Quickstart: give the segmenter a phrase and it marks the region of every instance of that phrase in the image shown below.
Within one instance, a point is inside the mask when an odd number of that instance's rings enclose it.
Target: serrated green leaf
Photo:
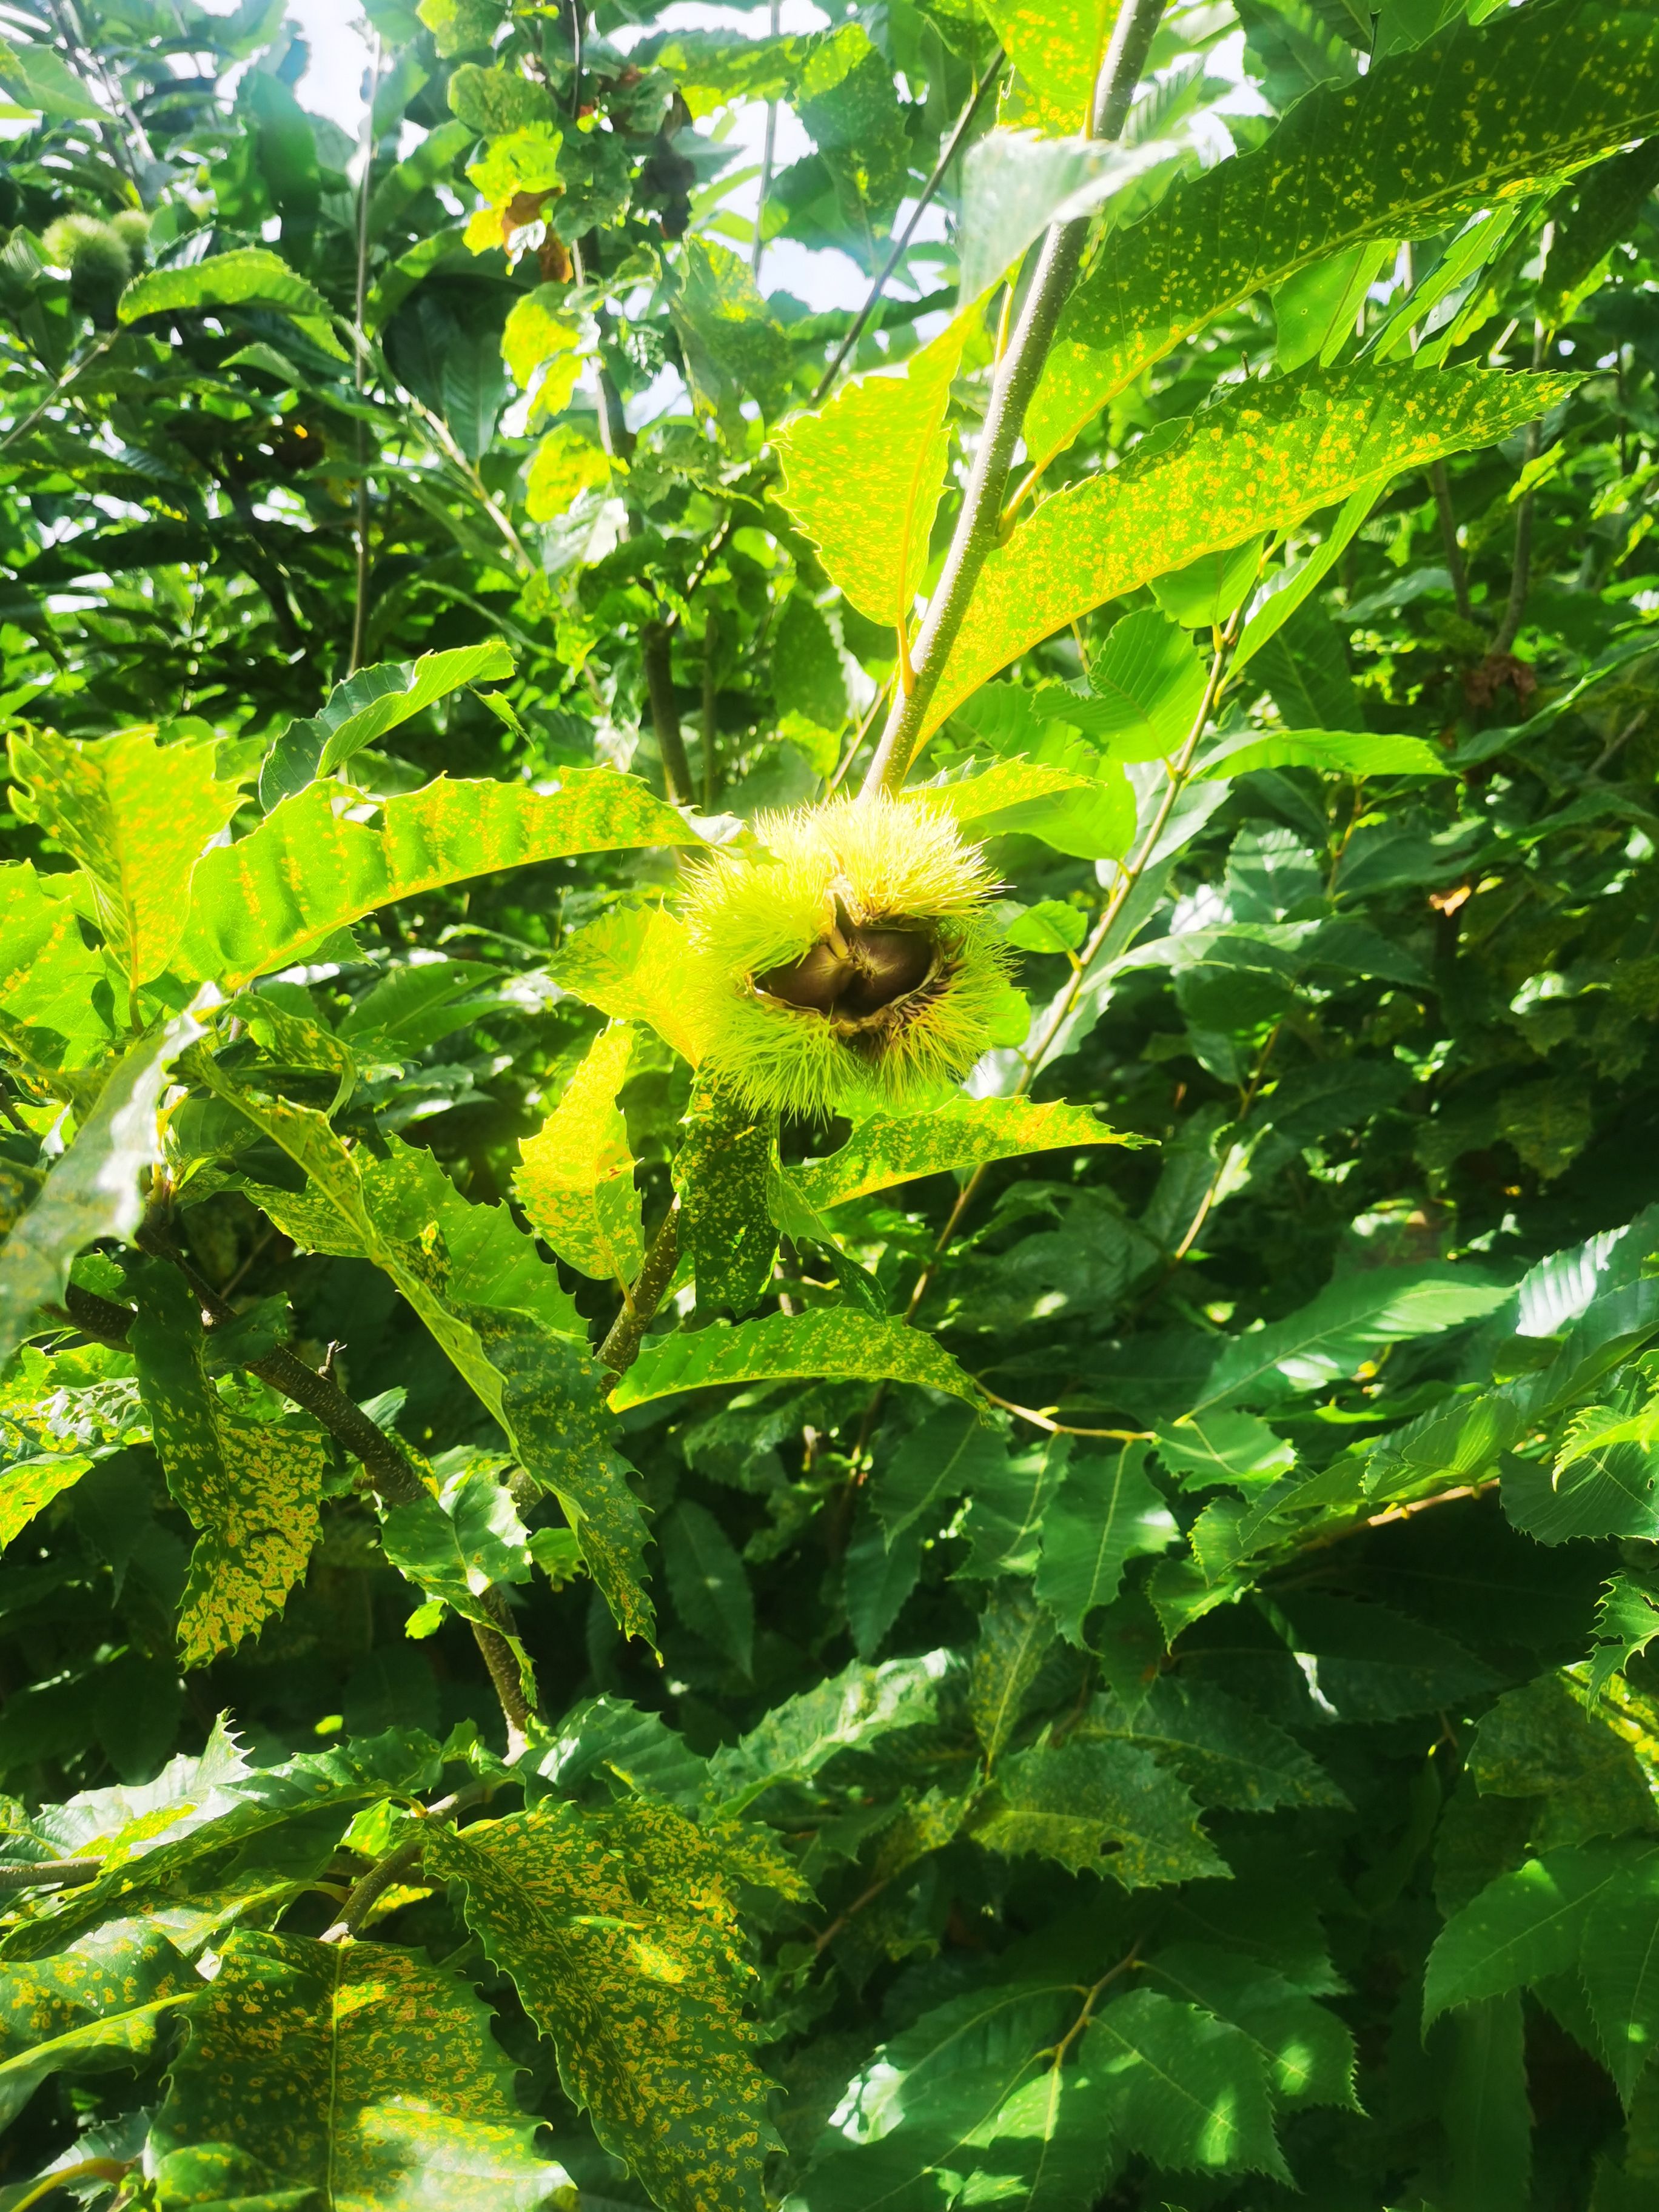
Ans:
[[[1468,1748],[1467,1767],[1481,1795],[1546,1799],[1546,1807],[1531,1836],[1538,1846],[1587,1842],[1594,1837],[1659,1827],[1659,1814],[1647,1777],[1630,1743],[1609,1722],[1605,1711],[1587,1712],[1561,1676],[1547,1673],[1502,1695],[1480,1722]]]
[[[665,1577],[677,1609],[684,1625],[732,1662],[746,1676],[753,1672],[754,1601],[742,1559],[714,1516],[692,1500],[679,1500],[661,1522],[658,1532]]]
[[[690,1251],[696,1274],[698,1316],[725,1307],[740,1317],[757,1306],[772,1279],[778,1250],[778,1234],[769,1204],[769,1193],[777,1176],[777,1115],[757,1115],[710,1085],[696,1085],[686,1119],[686,1137],[674,1163],[674,1180],[681,1201],[683,1249]]]
[[[95,1463],[84,1455],[68,1454],[30,1456],[7,1461],[0,1468],[0,1549],[9,1544],[52,1500],[79,1480]]]
[[[1152,1990],[1143,1988],[1098,2011],[1083,2039],[1081,2059],[1106,2124],[1126,2148],[1139,2151],[1156,2166],[1182,2172],[1258,2172],[1289,2179],[1275,2137],[1266,2071],[1257,2046],[1242,2030]]]
[[[9,2125],[42,2081],[56,2072],[88,2073],[144,2065],[170,2014],[205,1993],[206,1986],[164,1934],[137,1921],[114,1921],[50,1958],[0,1966],[0,2124]]]
[[[1101,1122],[1091,1109],[1056,1101],[1035,1103],[1024,1098],[972,1098],[962,1094],[924,1112],[906,1115],[877,1114],[857,1124],[840,1152],[787,1171],[786,1188],[817,1213],[859,1197],[926,1175],[975,1169],[999,1159],[1078,1147],[1131,1141]]]
[[[123,324],[154,313],[208,313],[227,305],[269,310],[293,316],[313,343],[342,362],[350,357],[332,333],[330,306],[321,294],[279,256],[261,247],[240,247],[188,265],[147,272],[125,288],[117,310]]]
[[[998,1768],[996,1786],[973,1823],[977,1840],[1006,1856],[1032,1854],[1056,1860],[1073,1872],[1108,1873],[1127,1888],[1166,1885],[1215,1875],[1225,1870],[1200,1826],[1197,1808],[1182,1784],[1161,1768],[1151,1753],[1127,1744],[1068,1742],[1054,1747],[1041,1746],[1008,1756]]]
[[[1152,1986],[1234,2026],[1249,2036],[1261,2057],[1275,2103],[1286,2111],[1332,2105],[1358,2111],[1353,2081],[1356,2057],[1353,2036],[1337,2014],[1295,1987],[1271,1967],[1233,1952],[1206,1945],[1180,1942],[1158,1952],[1147,1963]]]
[[[0,42],[0,83],[25,106],[49,116],[101,121],[106,112],[90,99],[71,69],[52,47],[31,44]]]
[[[1086,759],[1079,747],[1066,757],[1073,765],[1019,758],[1000,760],[981,770],[912,787],[910,796],[948,814],[962,827],[972,826],[971,834],[980,837],[1000,833],[1003,824],[1019,825],[1048,805],[1089,790],[1096,783],[1098,759]]]
[[[477,645],[423,655],[413,663],[380,663],[358,671],[332,690],[326,704],[317,716],[292,721],[276,739],[260,771],[259,796],[266,812],[314,780],[330,775],[353,756],[440,700],[468,685],[511,677],[515,667],[512,653],[503,641],[493,638]]]
[[[1036,1570],[1044,1516],[1064,1474],[1071,1439],[1056,1437],[1012,1456],[1005,1450],[995,1462],[985,1462],[973,1486],[964,1532],[969,1541],[969,1556],[957,1572],[964,1578],[977,1579],[1003,1575],[1030,1576]]]
[[[788,1317],[781,1314],[648,1340],[634,1365],[615,1387],[609,1402],[618,1412],[684,1390],[801,1376],[820,1379],[890,1379],[927,1386],[977,1405],[981,1402],[976,1384],[932,1338],[899,1321],[880,1319],[844,1308],[823,1309]]]
[[[924,728],[935,728],[991,674],[1085,612],[1172,568],[1294,522],[1356,489],[1443,455],[1492,443],[1567,396],[1569,380],[1472,370],[1429,371],[1390,365],[1303,372],[1272,384],[1253,384],[1186,424],[1148,458],[1127,460],[1045,501],[1008,543],[991,554],[928,710]]]
[[[513,1189],[533,1231],[569,1264],[592,1278],[631,1283],[643,1261],[644,1251],[640,1198],[634,1183],[635,1165],[623,1116],[616,1103],[633,1053],[634,1032],[627,1023],[615,1023],[596,1039],[554,1109],[533,1136],[523,1139]]]
[[[386,1557],[428,1599],[440,1601],[468,1620],[507,1635],[526,1682],[527,1697],[535,1703],[530,1667],[519,1640],[483,1601],[492,1585],[526,1582],[532,1574],[528,1538],[507,1486],[486,1468],[475,1468],[450,1477],[438,1494],[380,1509],[382,1545]]]
[[[1477,30],[1461,22],[1416,50],[1380,58],[1363,80],[1314,89],[1260,149],[1176,185],[1162,205],[1134,228],[1106,238],[1099,264],[1067,305],[1024,425],[1031,465],[1043,466],[1111,397],[1216,313],[1354,242],[1431,235],[1459,216],[1508,198],[1646,134],[1659,114],[1655,29],[1651,17],[1612,6],[1557,0],[1516,15],[1503,10]],[[1486,94],[1494,82],[1510,88],[1499,103]]]
[[[1341,1807],[1347,1802],[1343,1793],[1304,1749],[1273,1721],[1210,1683],[1168,1674],[1158,1675],[1132,1711],[1111,1698],[1096,1698],[1074,1732],[1077,1741],[1121,1738],[1155,1751],[1163,1763],[1178,1775],[1201,1803],[1245,1811],[1267,1811],[1283,1805]]]
[[[994,1768],[1018,1724],[1026,1699],[1054,1640],[1055,1622],[1026,1585],[1009,1581],[994,1590],[983,1613],[969,1665],[968,1692],[969,1714],[981,1743],[988,1771]]]
[[[1449,2048],[1441,2081],[1441,2111],[1450,2148],[1451,2185],[1445,2200],[1454,2212],[1506,2212],[1529,2194],[1531,2113],[1528,2100],[1522,2008],[1518,1991],[1466,2006],[1456,2014],[1444,2035]]]
[[[226,750],[216,739],[159,745],[155,726],[143,726],[99,740],[64,739],[52,732],[14,733],[9,742],[10,769],[21,787],[28,818],[37,821],[80,862],[91,885],[93,917],[129,983],[136,988],[167,969],[185,925],[192,881],[204,852],[241,805],[240,775],[220,776]]]
[[[258,2159],[277,2182],[319,2190],[336,2212],[365,2212],[424,2204],[459,2212],[506,2207],[532,2212],[565,2177],[534,2153],[535,2121],[518,2107],[512,2064],[491,2038],[486,2011],[467,1984],[430,1965],[417,1953],[359,1941],[335,1944],[240,1931],[229,1936],[207,2000],[196,2007],[150,2139],[158,2153],[205,2142],[228,2143]]]
[[[1145,1471],[1149,1446],[1135,1441],[1105,1452],[1073,1449],[1059,1489],[1044,1513],[1042,1527],[1042,1556],[1036,1572],[1036,1591],[1070,1642],[1082,1645],[1085,1620],[1095,1607],[1109,1604],[1116,1597],[1127,1562],[1133,1557],[1162,1552],[1176,1540],[1178,1530],[1164,1499]]]
[[[0,1249],[0,1370],[4,1369],[26,1334],[40,1325],[40,1310],[61,1297],[74,1255],[100,1237],[131,1237],[142,1216],[139,1177],[161,1158],[156,1113],[170,1064],[201,1030],[194,1018],[184,1014],[132,1047],[109,1073],[76,1136]]]
[[[60,895],[79,878],[43,878],[26,861],[0,865],[0,1049],[49,1073],[81,1067],[109,1055],[118,1041],[118,1000],[126,997],[125,982],[106,952],[85,944],[74,901]]]
[[[1218,1410],[1160,1426],[1154,1446],[1160,1459],[1184,1487],[1194,1491],[1226,1484],[1249,1491],[1267,1486],[1287,1474],[1296,1462],[1295,1447],[1253,1415],[1233,1410]]]
[[[1008,2148],[1002,2141],[1001,2116],[1030,2087],[1048,2082],[1054,2045],[1077,2016],[1082,1992],[1056,1978],[996,1984],[932,2008],[874,2052],[843,2090],[834,2123],[825,2132],[785,2212],[866,2212],[872,2204],[913,2212],[954,2199],[968,2176],[986,2166],[989,2180],[1005,2172]],[[1047,2138],[1050,2129],[1022,2102],[1014,2123]]]
[[[710,1782],[725,1812],[741,1811],[775,1782],[806,1781],[841,1751],[862,1748],[897,1730],[929,1724],[938,1718],[941,1686],[951,1672],[950,1655],[941,1651],[872,1667],[854,1662],[835,1676],[776,1705],[739,1742],[720,1748],[709,1761]]]
[[[298,1820],[337,1818],[340,1832],[359,1807],[394,1795],[404,1800],[434,1786],[441,1770],[435,1745],[422,1735],[397,1734],[356,1741],[347,1749],[300,1754],[273,1767],[253,1770],[241,1759],[234,1741],[217,1728],[200,1760],[180,1756],[148,1788],[90,1792],[36,1819],[33,1832],[63,1854],[103,1858],[106,1870],[89,1884],[60,1893],[0,1939],[0,1957],[31,1960],[60,1949],[87,1929],[188,1890],[205,1863],[222,1865],[239,1851],[255,1862],[268,1840]]]
[[[1143,608],[1121,618],[1089,666],[1091,700],[1079,702],[1078,726],[1123,761],[1152,760],[1176,754],[1188,738],[1206,690],[1206,669],[1184,629],[1158,608]]]
[[[1267,769],[1301,767],[1361,777],[1377,775],[1446,775],[1452,772],[1431,744],[1415,738],[1327,730],[1295,730],[1265,737],[1249,732],[1236,732],[1223,740],[1207,755],[1197,772],[1200,781],[1224,775],[1230,778]]]
[[[1608,1681],[1627,1666],[1631,1659],[1659,1638],[1659,1588],[1647,1578],[1623,1573],[1614,1576],[1604,1588],[1598,1601],[1595,1621],[1596,1641],[1590,1654],[1588,1687],[1592,1701],[1599,1698]]]
[[[1438,1261],[1413,1267],[1381,1268],[1340,1278],[1297,1314],[1237,1339],[1220,1354],[1191,1410],[1194,1415],[1251,1396],[1322,1388],[1353,1372],[1367,1354],[1390,1342],[1430,1334],[1485,1316],[1512,1295],[1509,1285],[1480,1279],[1472,1270]]]
[[[994,1485],[1007,1470],[1008,1452],[1005,1438],[983,1423],[971,1407],[943,1408],[933,1413],[899,1445],[890,1458],[878,1455],[870,1483],[872,1506],[884,1523],[890,1546],[931,1508]]]
[[[429,1153],[397,1144],[380,1159],[349,1149],[321,1114],[240,1085],[204,1053],[191,1063],[194,1077],[279,1146],[308,1177],[301,1194],[250,1184],[258,1202],[301,1248],[368,1259],[390,1276],[477,1395],[504,1428],[526,1474],[558,1498],[598,1584],[626,1632],[652,1636],[652,1613],[642,1588],[645,1528],[626,1466],[614,1451],[602,1394],[606,1378],[592,1358],[580,1317],[556,1277],[501,1206],[474,1206],[463,1200]]]
[[[1621,1879],[1595,1897],[1585,1917],[1578,1967],[1603,2054],[1627,2112],[1638,2084],[1659,2044],[1659,1857],[1650,1856],[1628,1867]]]
[[[933,519],[945,483],[948,445],[945,418],[966,333],[966,318],[958,317],[894,374],[872,374],[851,380],[821,411],[794,416],[773,442],[784,473],[779,499],[818,549],[825,569],[855,607],[872,622],[894,629],[908,626],[927,565]]]
[[[890,1542],[875,1512],[867,1503],[860,1510],[843,1559],[843,1599],[854,1649],[864,1662],[872,1662],[921,1578],[924,1532],[913,1527]]]
[[[760,1881],[799,1894],[799,1883],[781,1853],[737,1826],[696,1826],[670,1807],[635,1802],[605,1813],[546,1806],[434,1837],[427,1845],[427,1868],[466,1885],[466,1917],[493,1961],[511,1977],[535,2025],[555,2042],[566,2093],[587,2110],[601,2144],[631,2165],[664,2212],[759,2212],[765,2156],[774,2139],[766,2112],[766,2081],[750,2058],[742,2005],[750,1974],[739,1947],[733,1893],[736,1883]]]
[[[983,2165],[998,2173],[1006,2154],[998,2138],[1000,2117],[1028,2084],[1044,2080],[1055,2042],[1076,2017],[1082,1993],[1056,1978],[998,1984],[936,2006],[875,2051],[843,2090],[834,2124],[825,2131],[796,2192],[786,2201],[786,2212],[862,2212],[875,2204],[912,2212],[954,2198],[966,2178]]]
[[[438,781],[384,802],[376,827],[348,818],[352,793],[331,784],[313,784],[283,803],[247,837],[208,854],[196,871],[190,921],[172,956],[173,973],[192,980],[211,978],[227,990],[290,964],[337,929],[399,898],[477,875],[580,852],[696,843],[695,834],[641,783],[608,769],[569,771],[552,793],[503,783]]]
[[[1634,1840],[1563,1847],[1501,1875],[1449,1920],[1429,1953],[1423,2015],[1425,2029],[1450,2008],[1508,1993],[1573,1967],[1578,1958],[1589,1912],[1601,1897],[1620,1893],[1633,1869],[1655,1856],[1653,1844]]]

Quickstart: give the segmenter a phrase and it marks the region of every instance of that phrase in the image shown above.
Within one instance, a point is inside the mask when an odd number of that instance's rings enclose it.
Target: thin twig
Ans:
[[[357,1936],[374,1904],[419,1858],[429,1832],[428,1823],[450,1821],[463,1809],[481,1801],[489,1793],[489,1784],[477,1782],[419,1810],[415,1832],[369,1868],[348,1893],[338,1919],[318,1940],[334,1944]]]
[[[369,215],[375,143],[374,118],[384,51],[379,35],[374,36],[363,131],[363,170],[359,183],[356,232],[356,262],[354,301],[354,386],[359,396],[364,392],[368,350],[365,327],[369,234]],[[362,662],[366,635],[369,574],[367,425],[359,417],[355,428],[359,471],[355,501],[355,602],[349,673],[356,672]]]
[[[901,787],[927,726],[929,709],[984,566],[1000,538],[1002,502],[1012,462],[1060,315],[1077,274],[1090,226],[1086,216],[1051,227],[1042,241],[1013,334],[998,367],[969,480],[940,578],[915,642],[914,684],[899,692],[864,782],[866,793]],[[1092,136],[1109,142],[1121,134],[1166,0],[1124,0],[1097,81]]]
[[[0,453],[3,451],[33,428],[50,408],[92,363],[106,352],[125,331],[118,330],[105,334],[78,360],[65,369],[52,389],[25,417],[0,437]]]
[[[861,335],[888,283],[909,246],[924,213],[935,198],[960,150],[989,89],[996,83],[1005,60],[1004,49],[999,45],[982,77],[977,82],[915,208],[816,389],[811,404],[815,409],[821,404]]]
[[[1473,605],[1470,598],[1467,566],[1458,534],[1448,473],[1443,458],[1436,460],[1427,471],[1436,506],[1448,569],[1451,579],[1457,612],[1466,621],[1473,621]]]
[[[778,102],[775,97],[768,103],[762,164],[750,265],[751,274],[757,284],[764,248],[764,220],[774,169]],[[775,41],[779,38],[781,25],[781,0],[770,0],[769,16],[769,36]]]
[[[672,644],[668,629],[658,622],[647,622],[641,629],[641,650],[652,721],[662,765],[668,799],[675,805],[694,805],[696,799],[675,696],[672,665]]]
[[[1125,1442],[1148,1441],[1154,1432],[1114,1428],[1103,1429],[1075,1427],[1055,1420],[1048,1413],[1007,1401],[989,1389],[981,1380],[977,1382],[981,1394],[994,1404],[1048,1433]]]
[[[1176,800],[1190,773],[1192,763],[1218,698],[1240,623],[1242,610],[1231,617],[1225,630],[1218,634],[1205,688],[1181,751],[1170,769],[1162,799],[1135,859],[1122,868],[1095,927],[1076,959],[1070,983],[1032,1048],[1022,1054],[1024,1064],[1012,1095],[1024,1097],[1075,1006],[1090,968],[1101,951],[1132,893],[1152,861]],[[975,1169],[959,1193],[908,1297],[903,1319],[912,1323],[963,1218],[983,1185],[989,1169],[983,1164]],[[885,1381],[878,1383],[866,1408],[852,1453],[853,1469],[845,1496],[864,1480],[868,1448],[890,1387]]]

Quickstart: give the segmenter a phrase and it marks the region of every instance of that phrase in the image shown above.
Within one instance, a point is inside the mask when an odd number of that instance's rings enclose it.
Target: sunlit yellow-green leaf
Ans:
[[[1259,149],[1181,184],[1142,222],[1103,239],[1097,264],[1067,305],[1024,427],[1031,463],[1043,466],[1112,396],[1216,313],[1328,255],[1364,240],[1425,237],[1480,208],[1515,197],[1651,131],[1659,121],[1659,21],[1651,15],[1589,0],[1542,0],[1542,4],[1498,11],[1476,29],[1461,21],[1417,48],[1377,59],[1365,76],[1313,89]]]
[[[555,1109],[534,1135],[523,1140],[514,1190],[532,1227],[567,1262],[591,1278],[631,1282],[643,1258],[640,1199],[633,1182],[635,1165],[617,1095],[626,1078],[635,1036],[630,1025],[614,1023],[594,1042]]]
[[[1021,78],[1027,99],[1015,103],[1006,119],[1020,124],[1035,124],[1051,135],[1086,132],[1090,126],[1093,94],[1105,44],[1117,11],[1116,0],[981,0],[981,5]]]
[[[11,737],[11,770],[22,790],[27,812],[75,856],[89,880],[94,917],[115,960],[133,986],[149,981],[167,968],[185,926],[193,877],[204,848],[233,817],[240,801],[239,775],[219,776],[225,753],[219,740],[184,740],[162,747],[154,726],[143,726],[98,740],[66,739],[47,731]]]
[[[333,784],[313,784],[281,804],[247,838],[210,854],[197,872],[190,921],[173,955],[173,971],[190,980],[210,977],[226,989],[285,966],[337,929],[396,899],[488,872],[576,853],[698,842],[682,817],[635,779],[600,769],[572,771],[549,793],[502,782],[438,782],[386,801],[374,824],[350,819],[358,796]]]
[[[727,1328],[715,1326],[647,1340],[638,1358],[611,1394],[611,1406],[618,1411],[683,1390],[799,1376],[829,1379],[890,1379],[921,1384],[977,1403],[980,1394],[973,1380],[931,1336],[896,1321],[880,1319],[850,1309],[836,1308],[790,1316],[774,1314]]]
[[[1289,525],[1366,483],[1501,438],[1566,396],[1570,380],[1469,370],[1423,371],[1391,365],[1322,373],[1316,368],[1282,380],[1243,387],[1226,402],[1188,420],[1172,441],[1144,461],[1133,458],[1045,501],[1006,545],[992,553],[928,713],[933,728],[991,674],[1088,611],[1200,556]]]
[[[686,957],[684,925],[664,908],[620,908],[574,934],[555,963],[556,979],[562,986],[616,1018],[645,1023],[695,1066],[704,1049],[699,1029],[675,987],[676,972]]]
[[[960,1095],[927,1112],[906,1115],[877,1114],[859,1123],[839,1152],[787,1170],[787,1188],[815,1211],[823,1211],[858,1197],[918,1176],[980,1167],[995,1160],[1038,1152],[1128,1141],[1097,1118],[1092,1109],[1057,1101],[1036,1103],[1025,1098],[972,1098]]]
[[[820,412],[795,417],[774,441],[785,472],[781,500],[819,550],[824,567],[854,605],[872,621],[894,629],[907,623],[927,566],[931,531],[945,478],[948,445],[945,417],[966,332],[965,319],[958,317],[896,373],[874,373],[851,380]]]

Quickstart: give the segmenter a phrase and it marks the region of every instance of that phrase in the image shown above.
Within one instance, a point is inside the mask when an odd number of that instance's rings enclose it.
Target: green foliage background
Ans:
[[[367,0],[375,56],[362,145],[302,105],[304,52],[277,0],[0,0],[0,696],[12,766],[0,846],[0,2212],[40,2201],[253,2212],[395,2207],[1071,2212],[1638,2212],[1659,2201],[1659,985],[1654,521],[1659,512],[1659,15],[1600,0],[1188,0],[1162,14],[1118,154],[1081,136],[1115,9],[1079,0],[887,0],[806,33],[672,28],[646,6]],[[732,1113],[674,988],[680,869],[863,773],[891,700],[902,782],[988,844],[1029,1008],[953,1097],[822,1127]],[[955,638],[910,621],[969,527],[974,444],[1007,378],[1045,225],[1091,227]],[[783,248],[836,246],[881,286],[863,320],[792,295]],[[754,179],[730,126],[769,102],[793,108],[813,149]]]

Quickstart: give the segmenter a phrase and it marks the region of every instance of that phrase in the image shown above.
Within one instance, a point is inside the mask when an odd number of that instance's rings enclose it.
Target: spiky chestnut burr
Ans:
[[[753,1109],[808,1114],[914,1103],[960,1079],[993,1042],[996,1017],[1012,998],[1008,957],[985,912],[996,885],[981,848],[965,842],[948,814],[924,801],[878,794],[757,817],[758,854],[715,854],[698,872],[680,902],[690,953],[684,987],[705,1044],[706,1072]]]

